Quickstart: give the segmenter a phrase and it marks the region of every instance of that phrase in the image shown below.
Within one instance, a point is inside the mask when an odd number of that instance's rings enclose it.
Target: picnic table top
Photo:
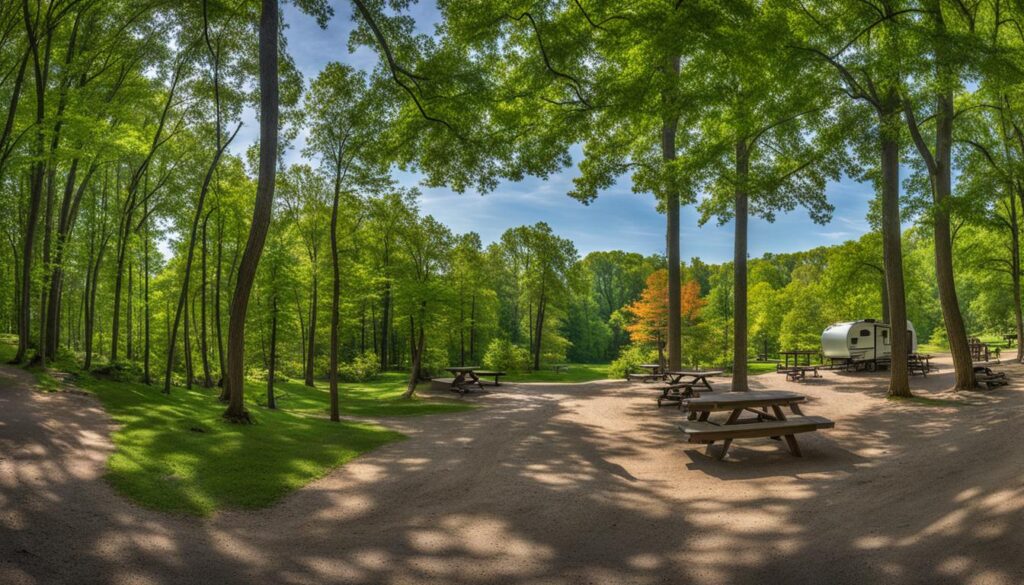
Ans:
[[[704,377],[709,376],[715,376],[723,374],[725,372],[721,370],[698,371],[684,370],[680,370],[678,371],[668,371],[667,373],[671,375],[682,376]]]
[[[689,399],[686,405],[691,410],[730,410],[762,406],[783,405],[806,401],[806,396],[795,392],[785,391],[747,391],[743,392],[733,392],[703,395],[700,397]]]
[[[452,366],[446,368],[445,367],[446,371],[453,372],[467,372],[474,371],[483,369],[479,366]]]

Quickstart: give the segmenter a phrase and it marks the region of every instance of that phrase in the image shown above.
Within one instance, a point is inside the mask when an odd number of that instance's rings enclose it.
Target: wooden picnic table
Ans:
[[[786,351],[780,351],[779,354],[784,363],[777,364],[777,369],[788,369],[792,367],[800,366],[802,361],[804,362],[802,365],[811,366],[811,358],[820,356],[820,350],[790,350]]]
[[[684,370],[680,371],[666,371],[665,375],[669,384],[697,385],[701,385],[710,391],[712,389],[711,385],[707,379],[708,377],[717,376],[723,374],[722,370],[699,371],[697,370]],[[685,382],[683,378],[692,378]]]
[[[648,371],[646,373],[638,374],[633,374],[631,373],[627,374],[627,379],[632,380],[634,377],[639,378],[643,381],[648,381],[664,379],[665,375],[664,368],[659,364],[640,364],[637,367]]]
[[[801,454],[795,434],[834,427],[834,422],[822,417],[804,416],[799,405],[806,401],[806,397],[798,393],[786,391],[747,391],[706,395],[686,400],[686,406],[690,413],[690,419],[679,428],[687,434],[690,442],[708,444],[708,450],[715,441],[724,440],[718,459],[724,458],[732,441],[738,438],[769,437],[776,438],[783,437],[791,453],[798,458]],[[726,421],[720,424],[709,421],[711,413],[731,412]],[[756,418],[740,419],[745,412],[754,413]],[[782,408],[786,407],[796,416],[787,417]]]
[[[482,369],[478,366],[459,366],[457,367],[449,367],[445,369],[454,375],[454,379],[451,383],[450,389],[461,394],[471,391],[473,384],[482,389],[482,385],[476,371]]]
[[[934,356],[927,354],[913,353],[908,355],[908,365],[909,373],[925,375],[932,370],[931,360]]]

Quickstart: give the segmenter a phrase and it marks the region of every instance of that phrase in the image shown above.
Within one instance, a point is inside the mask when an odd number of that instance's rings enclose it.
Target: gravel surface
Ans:
[[[656,407],[652,388],[620,382],[506,385],[466,398],[484,406],[473,412],[378,421],[411,436],[353,461],[264,511],[225,511],[207,519],[172,516],[140,508],[117,495],[102,479],[112,424],[94,398],[67,393],[45,394],[31,390],[28,373],[0,366],[0,584],[201,583],[565,584],[569,583],[822,584],[1024,584],[1024,366],[1002,365],[1015,383],[991,392],[953,394],[950,361],[940,359],[941,373],[911,380],[917,394],[939,400],[929,404],[886,401],[884,374],[826,372],[821,379],[789,384],[775,373],[751,378],[754,387],[801,391],[810,397],[804,413],[835,419],[836,429],[799,436],[804,458],[791,457],[781,443],[765,439],[737,440],[724,462],[705,455],[703,447],[685,444],[676,426],[683,416],[675,407]]]

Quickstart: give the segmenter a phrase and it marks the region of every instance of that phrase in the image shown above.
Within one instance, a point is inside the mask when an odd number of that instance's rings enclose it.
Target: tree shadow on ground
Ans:
[[[4,470],[0,506],[0,581],[14,583],[88,582],[359,583],[421,584],[706,583],[733,585],[780,583],[1020,583],[1024,578],[1019,558],[1024,549],[1024,451],[1008,448],[1024,422],[1024,393],[1016,384],[970,408],[926,407],[886,400],[876,378],[810,387],[808,412],[836,419],[837,429],[800,438],[805,457],[795,459],[770,439],[734,443],[727,461],[708,460],[675,429],[683,414],[674,408],[657,409],[651,394],[623,384],[521,389],[512,385],[472,399],[483,407],[467,413],[386,422],[412,438],[383,447],[261,511],[229,511],[207,520],[174,517],[136,508],[110,492],[91,463],[69,474],[61,457],[105,456],[103,449],[82,442],[106,428],[95,405],[55,400],[25,409],[0,402],[0,447],[17,460],[14,478]]]

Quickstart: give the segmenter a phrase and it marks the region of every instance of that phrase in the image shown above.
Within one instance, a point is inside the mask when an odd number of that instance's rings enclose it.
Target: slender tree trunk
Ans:
[[[1011,276],[1015,323],[1015,330],[1017,337],[1017,349],[1016,362],[1024,362],[1024,346],[1022,342],[1024,338],[1024,314],[1022,312],[1020,240],[1020,223],[1015,189],[1011,185],[1010,203],[1011,217],[1009,226],[1011,234]]]
[[[667,341],[668,359],[669,370],[680,370],[682,365],[681,328],[681,286],[680,241],[679,237],[680,225],[679,193],[674,185],[669,185],[664,194],[666,207],[667,225],[666,243],[668,267],[668,337]],[[678,118],[670,113],[663,121],[661,137],[663,159],[667,164],[675,160],[677,151],[676,140]],[[674,78],[678,78],[680,71],[680,56],[672,56],[669,61],[666,73]],[[671,98],[664,96],[662,102],[672,102]]]
[[[149,252],[150,242],[150,237],[149,218],[146,222],[143,244],[143,294],[144,322],[143,369],[143,383],[148,385],[152,383],[151,370],[151,340],[150,317],[150,294],[149,290],[150,274],[150,256]],[[144,209],[147,219],[148,217],[148,210]]]
[[[469,348],[470,346],[470,360],[475,362],[476,326],[476,296],[474,292],[471,298],[470,327]]]
[[[965,327],[956,292],[953,266],[952,239],[949,205],[952,193],[952,155],[954,111],[952,89],[948,88],[938,96],[936,123],[936,152],[935,156],[936,174],[933,179],[934,208],[933,212],[935,249],[936,277],[940,303],[955,370],[955,390],[969,390],[975,387],[974,371]]]
[[[382,309],[380,351],[381,370],[386,371],[389,364],[388,348],[390,328],[391,282],[388,278],[384,284],[384,291],[382,297]]]
[[[330,420],[336,422],[340,421],[338,384],[338,345],[340,302],[340,269],[337,236],[337,230],[340,196],[340,172],[336,172],[331,216],[330,235],[332,270],[331,317],[329,348],[329,382],[330,404]]]
[[[133,360],[133,295],[134,284],[133,280],[133,263],[130,258],[127,263],[128,271],[127,296],[126,309],[126,357],[129,361]]]
[[[304,384],[309,387],[314,387],[315,383],[314,379],[315,359],[316,326],[318,311],[318,290],[319,286],[318,281],[317,268],[314,263],[313,268],[310,313],[310,318],[308,332],[308,338],[306,346],[306,357],[304,377]]]
[[[218,385],[223,386],[223,379],[225,368],[225,359],[222,330],[221,305],[222,269],[224,229],[223,218],[223,211],[218,211],[218,234],[216,262],[214,297],[214,309],[215,331],[217,346],[219,370],[218,371]]]
[[[192,328],[190,326],[190,309],[188,300],[186,297],[181,315],[183,322],[183,333],[182,337],[186,384],[186,388],[191,389],[194,379],[193,356],[190,333]],[[170,393],[169,378],[165,382],[164,394]],[[170,348],[174,346],[172,334],[172,342]],[[173,355],[169,350],[169,358]]]
[[[276,364],[277,320],[278,322],[278,304],[277,293],[275,289],[272,297],[270,347],[267,388],[267,406],[271,409],[276,409],[276,404],[274,391]]]
[[[101,265],[107,242],[105,237],[99,245],[94,265],[92,266],[91,287],[88,293],[88,305],[86,309],[85,326],[85,355],[83,367],[86,371],[91,369],[93,353],[93,341],[95,325],[96,293],[97,294],[99,274]]]
[[[14,362],[21,363],[25,361],[29,347],[31,331],[32,271],[35,242],[43,195],[45,166],[43,159],[45,148],[45,105],[46,85],[45,68],[40,59],[38,41],[29,11],[28,0],[23,1],[25,20],[32,52],[35,78],[36,100],[36,136],[34,150],[38,159],[31,167],[29,201],[22,252],[22,266],[20,303],[18,324],[19,342]]]
[[[733,368],[732,391],[749,391],[747,365],[748,342],[747,335],[747,264],[748,232],[748,201],[749,151],[745,139],[737,142],[735,160],[736,167],[735,212],[733,313],[734,332],[733,337]]]
[[[229,404],[224,416],[232,422],[249,422],[250,418],[244,407],[244,342],[245,320],[249,298],[270,222],[273,204],[277,160],[279,104],[278,93],[278,34],[279,20],[277,0],[262,0],[259,35],[260,145],[257,193],[249,236],[240,264],[230,311],[227,353],[227,372],[225,384],[229,397]]]
[[[542,286],[540,298],[538,304],[538,308],[536,322],[536,336],[534,346],[534,361],[533,368],[537,372],[540,368],[542,349],[542,340],[546,303],[545,291]]]
[[[898,97],[891,91],[880,106],[879,121],[881,140],[882,200],[882,221],[884,260],[889,298],[891,334],[891,375],[888,395],[898,397],[912,397],[909,385],[908,368],[908,337],[903,268],[899,198],[899,188]]]
[[[423,325],[423,321],[426,313],[426,301],[422,301],[420,309],[420,319],[418,339],[415,350],[411,358],[411,369],[406,391],[403,394],[403,398],[411,398],[414,394],[420,375],[422,364],[422,356],[425,349],[425,334]]]
[[[211,211],[205,215],[202,226],[201,261],[200,309],[200,350],[202,359],[203,375],[203,387],[208,388],[213,386],[209,356],[207,321],[207,291],[208,287],[207,268],[208,247],[207,242],[207,227]],[[276,296],[275,298],[275,311],[276,309]]]

